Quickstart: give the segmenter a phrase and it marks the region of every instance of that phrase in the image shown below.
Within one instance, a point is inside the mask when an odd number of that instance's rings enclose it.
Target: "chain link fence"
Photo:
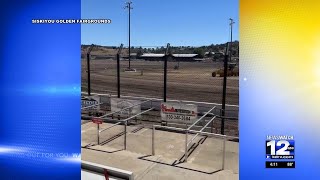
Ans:
[[[120,46],[95,46],[90,53],[90,85],[91,92],[105,94],[126,96],[152,98],[193,102],[198,102],[199,112],[204,111],[209,106],[200,103],[211,103],[222,104],[224,71],[224,46],[218,47],[198,47],[188,46],[170,47],[169,49],[165,46],[136,46],[130,48],[130,57],[128,47],[124,47],[119,51]],[[231,117],[231,119],[225,119],[225,129],[228,134],[238,136],[238,128],[239,80],[239,59],[234,57],[229,60],[227,71],[226,102],[225,117]],[[88,68],[87,53],[90,46],[82,46],[81,66],[82,74],[82,92],[88,92]],[[217,118],[214,122],[213,133],[221,133],[221,118]],[[117,67],[117,53],[119,53],[119,72],[120,76],[119,81],[120,85],[118,90]],[[219,105],[213,114],[221,114],[221,105]],[[100,106],[107,111],[111,111],[109,106],[105,105]],[[165,72],[167,73],[165,82]],[[167,60],[167,66],[164,65]]]

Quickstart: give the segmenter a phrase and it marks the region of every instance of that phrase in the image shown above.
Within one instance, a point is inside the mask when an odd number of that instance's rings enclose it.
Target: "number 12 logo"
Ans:
[[[293,155],[294,153],[294,141],[292,140],[278,140],[280,141],[274,140],[270,140],[272,141],[266,141],[266,154],[269,155]]]

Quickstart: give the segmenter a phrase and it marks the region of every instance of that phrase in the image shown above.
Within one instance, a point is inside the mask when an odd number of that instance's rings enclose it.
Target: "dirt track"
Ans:
[[[172,99],[198,101],[221,103],[222,97],[222,77],[211,77],[212,72],[222,67],[222,63],[210,62],[180,62],[180,66],[179,70],[174,70],[174,66],[177,65],[177,62],[168,62],[168,73],[167,94],[167,98]],[[121,61],[121,95],[128,95],[163,98],[163,62],[143,61],[132,61],[130,65],[138,71],[136,72],[122,72],[128,65],[128,61]],[[117,89],[116,80],[116,60],[91,60],[91,86],[92,92],[107,93],[116,94]],[[228,77],[227,90],[227,104],[239,104],[239,77]],[[87,84],[86,61],[82,59],[82,91],[87,91]]]

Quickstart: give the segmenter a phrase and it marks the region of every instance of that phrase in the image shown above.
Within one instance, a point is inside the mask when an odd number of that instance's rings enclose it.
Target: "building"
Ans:
[[[199,61],[199,57],[198,59],[199,55],[197,54],[172,54],[173,58],[173,60],[178,61],[184,61],[188,62]]]
[[[205,52],[204,56],[207,57],[210,55],[210,50],[209,52]],[[211,52],[211,55],[214,56],[215,52]]]
[[[137,53],[130,53],[130,56],[131,60],[139,59],[137,57]],[[129,58],[128,54],[126,54],[120,57],[122,58],[120,59],[124,60],[128,60]]]
[[[162,54],[159,54],[150,53],[146,53],[142,54],[140,57],[137,58],[149,61],[162,61],[164,56],[166,55]]]
[[[198,54],[171,54],[169,58],[169,61],[184,61],[188,62],[199,61]],[[149,61],[162,61],[165,55],[163,54],[145,53],[138,58],[141,59]]]

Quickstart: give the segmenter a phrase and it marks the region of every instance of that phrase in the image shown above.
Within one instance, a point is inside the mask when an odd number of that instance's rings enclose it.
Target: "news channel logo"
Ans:
[[[268,135],[266,139],[266,146],[265,144],[266,152],[266,167],[269,168],[294,168],[295,166],[294,158],[295,154],[294,153],[295,147],[295,143],[294,136],[290,135]]]

